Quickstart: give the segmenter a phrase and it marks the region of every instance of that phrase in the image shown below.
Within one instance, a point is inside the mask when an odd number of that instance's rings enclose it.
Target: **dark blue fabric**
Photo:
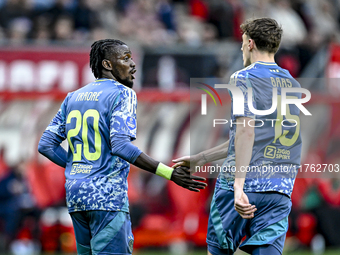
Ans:
[[[129,136],[131,141],[136,138],[137,122],[136,116],[137,104],[137,96],[133,90],[112,79],[99,79],[79,89],[68,94],[57,113],[46,129],[62,138],[68,140],[69,147],[65,171],[66,183],[66,201],[69,212],[98,210],[109,211],[123,211],[128,212],[128,198],[127,194],[128,186],[127,179],[130,166],[129,162],[112,153],[111,140],[119,136]],[[117,147],[114,151],[124,157],[128,157],[124,152],[131,146],[116,142],[112,144]],[[137,149],[133,146],[133,151],[130,155],[133,162],[136,158]]]
[[[277,239],[276,239],[274,243],[270,245],[264,246],[258,246],[252,250],[252,255],[266,255],[270,254],[271,255],[281,255],[282,253],[278,247],[280,247],[281,244],[284,243],[285,237],[284,235]]]
[[[277,192],[257,193],[246,193],[249,199],[250,204],[254,204],[256,206],[257,210],[254,218],[248,220],[241,217],[236,211],[234,207],[234,192],[227,190],[221,189],[217,187],[213,199],[211,208],[216,207],[221,218],[223,228],[226,239],[232,241],[228,246],[233,248],[225,249],[228,247],[221,247],[219,240],[221,239],[218,235],[218,226],[214,226],[214,222],[216,224],[216,220],[214,221],[212,211],[211,212],[209,217],[207,239],[208,249],[213,255],[218,254],[232,254],[240,244],[243,237],[246,236],[246,240],[241,245],[240,249],[251,254],[252,251],[256,248],[263,245],[274,245],[277,249],[282,251],[285,239],[285,235],[273,236],[264,240],[264,243],[260,245],[247,245],[246,242],[250,237],[254,236],[263,229],[282,220],[289,215],[291,207],[291,200],[286,196]],[[281,230],[285,232],[286,228]],[[220,253],[216,252],[217,249]]]
[[[13,191],[12,187],[16,182],[20,182],[20,185],[24,185],[23,181],[17,177],[12,169],[11,172],[5,176],[0,179],[0,219],[3,226],[3,234],[8,236],[10,238],[14,238],[18,231],[20,226],[21,212],[21,208],[20,204],[22,204],[23,194],[19,194]]]
[[[67,157],[67,153],[65,149],[60,146],[60,145],[63,140],[63,139],[56,134],[46,130],[43,134],[39,142],[38,147],[38,151],[43,155],[49,159],[56,164],[64,168],[66,167]]]
[[[216,246],[212,245],[208,245],[208,251],[213,255],[232,255],[233,253],[233,251],[229,249],[221,249]]]
[[[116,135],[111,138],[112,154],[118,156],[123,159],[129,162],[130,163],[134,163],[135,161],[142,152],[142,151],[137,148],[139,147],[137,147],[131,143],[131,139],[129,136],[125,135]]]
[[[128,213],[124,212],[100,211],[83,211],[79,212],[74,212],[70,214],[73,222],[78,250],[78,254],[80,254],[79,247],[86,251],[86,247],[93,252],[87,254],[121,254],[119,255],[127,254],[127,255],[132,253],[132,248],[134,239],[132,234],[130,216]],[[96,247],[91,247],[91,240],[102,233],[100,232],[103,231],[108,224],[114,224],[118,214],[123,214],[125,219],[123,225],[117,233],[112,233],[112,236],[109,236],[110,240],[100,252],[96,251]],[[108,237],[106,234],[106,238]]]
[[[282,116],[283,110],[281,107],[281,93],[290,88],[299,90],[302,86],[290,75],[288,71],[281,68],[274,63],[269,63],[258,61],[251,65],[233,74],[230,79],[230,85],[237,86],[234,88],[242,91],[242,96],[232,95],[232,106],[231,122],[236,123],[238,117],[247,117],[255,119],[248,123],[248,125],[254,125],[254,139],[252,151],[252,156],[249,165],[251,171],[247,171],[244,187],[244,192],[261,192],[274,191],[291,196],[295,179],[301,162],[301,155],[302,143],[300,131],[300,110],[295,104],[290,104],[286,107],[287,113]],[[228,170],[221,172],[218,178],[225,181],[219,183],[227,189],[233,190],[234,179],[235,171],[229,171],[230,167],[235,166],[235,140],[237,125],[232,124],[230,128],[229,135],[229,142],[228,155],[221,168]],[[272,109],[273,101],[273,93],[277,93],[277,100],[274,112],[266,115],[254,114],[251,110],[252,107],[260,111]],[[244,113],[234,114],[234,102],[244,102]],[[301,99],[301,92],[288,92],[286,96],[292,96],[296,99]]]

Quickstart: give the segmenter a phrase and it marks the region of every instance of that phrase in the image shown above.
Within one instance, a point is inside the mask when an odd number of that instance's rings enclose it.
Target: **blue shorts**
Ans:
[[[256,206],[257,210],[254,214],[254,218],[250,219],[243,219],[236,211],[234,207],[234,192],[232,191],[216,187],[214,195],[211,204],[211,208],[208,225],[207,242],[209,251],[214,255],[233,254],[240,245],[240,249],[250,254],[256,248],[260,246],[272,245],[278,250],[278,254],[282,253],[286,233],[288,229],[288,218],[291,208],[291,201],[288,196],[275,192],[253,193],[246,193],[250,203]],[[240,244],[244,236],[247,238]]]
[[[74,212],[70,214],[73,222],[77,245],[77,255],[100,255],[117,254],[121,255],[132,254],[133,244],[134,240],[131,228],[131,223],[129,214],[125,212],[101,211],[83,211],[79,212]]]

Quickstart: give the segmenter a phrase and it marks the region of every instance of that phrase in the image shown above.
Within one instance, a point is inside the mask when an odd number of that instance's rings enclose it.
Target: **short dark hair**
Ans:
[[[104,40],[100,40],[96,41],[91,45],[90,58],[90,67],[96,79],[97,78],[101,78],[103,66],[102,65],[102,61],[106,58],[108,58],[108,55],[116,52],[116,47],[120,45],[126,45],[125,43],[119,40],[113,39],[106,39]]]
[[[271,53],[276,53],[278,49],[280,44],[283,31],[281,26],[277,22],[276,20],[269,18],[259,18],[255,19],[251,19],[244,22],[240,27],[243,33],[250,37],[250,38],[254,40],[257,47],[259,51],[265,51]]]

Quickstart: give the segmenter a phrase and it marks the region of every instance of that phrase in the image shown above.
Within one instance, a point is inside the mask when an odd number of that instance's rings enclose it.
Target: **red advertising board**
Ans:
[[[41,93],[52,92],[63,93],[72,91],[89,82],[94,79],[89,66],[89,49],[80,50],[56,49],[51,50],[47,49],[32,49],[26,48],[24,49],[0,49],[0,92],[30,92]]]
[[[330,55],[329,58],[328,66],[326,70],[326,78],[331,78],[327,80],[327,83],[329,91],[332,95],[336,94],[340,94],[340,86],[338,78],[340,78],[340,45],[336,44],[330,45],[329,52]]]

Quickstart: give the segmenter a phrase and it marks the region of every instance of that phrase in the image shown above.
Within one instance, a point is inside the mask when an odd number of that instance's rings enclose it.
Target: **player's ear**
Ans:
[[[253,39],[249,39],[248,42],[248,47],[249,51],[250,51],[255,48],[255,43]]]
[[[109,60],[105,59],[102,61],[102,66],[107,70],[112,70],[112,64]]]

